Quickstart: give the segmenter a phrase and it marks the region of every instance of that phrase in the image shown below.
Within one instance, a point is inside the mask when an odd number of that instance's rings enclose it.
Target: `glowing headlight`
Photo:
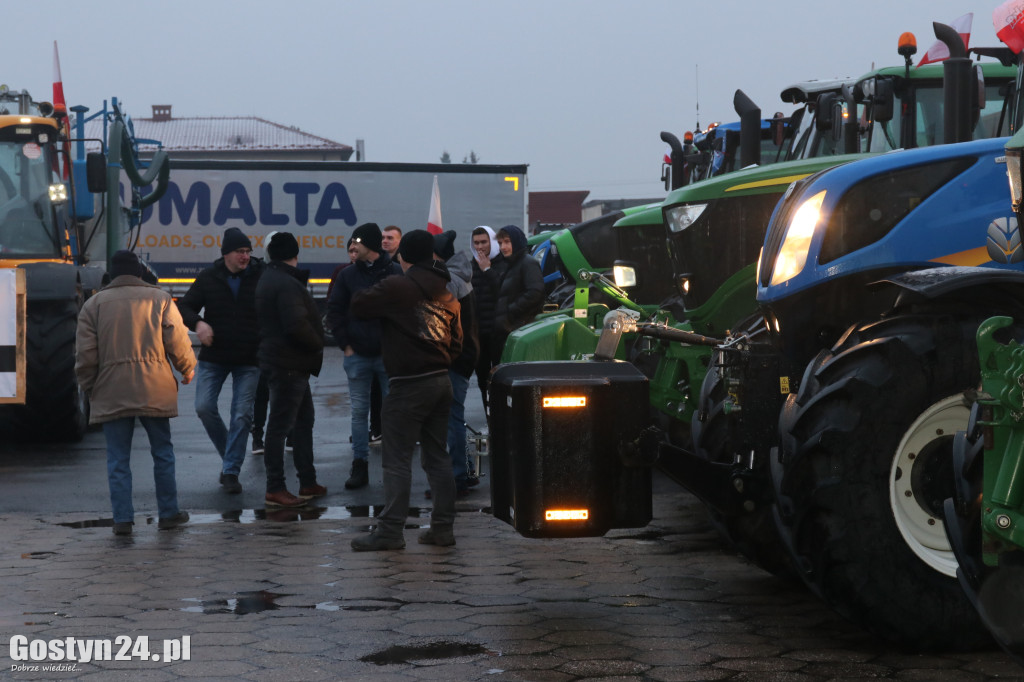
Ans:
[[[666,212],[666,219],[671,232],[680,232],[687,228],[695,222],[707,207],[706,203],[702,204],[697,204],[681,205],[670,208]]]
[[[618,265],[613,265],[613,279],[617,287],[623,288],[636,286],[636,271],[632,266]]]
[[[68,198],[67,193],[67,187],[62,183],[57,183],[49,186],[49,198],[51,203],[58,204],[66,202]]]
[[[820,215],[820,209],[826,193],[824,190],[804,201],[794,214],[787,229],[783,244],[776,261],[770,285],[776,285],[787,281],[797,275],[805,266],[808,252]]]

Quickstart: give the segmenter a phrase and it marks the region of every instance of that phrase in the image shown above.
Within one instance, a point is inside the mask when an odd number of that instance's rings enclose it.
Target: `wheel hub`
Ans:
[[[942,506],[942,500],[952,495],[951,463],[953,438],[956,432],[967,427],[970,412],[960,394],[939,401],[927,408],[914,422],[903,436],[895,454],[890,475],[890,503],[898,528],[909,548],[930,567],[950,577],[956,577],[957,562],[945,533]]]

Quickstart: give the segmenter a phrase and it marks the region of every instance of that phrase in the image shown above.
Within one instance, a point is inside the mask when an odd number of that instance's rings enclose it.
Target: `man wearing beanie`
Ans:
[[[175,464],[169,418],[177,416],[178,388],[171,365],[181,373],[183,384],[191,382],[196,362],[186,328],[169,294],[141,279],[145,269],[131,251],[118,251],[112,257],[110,267],[111,282],[84,304],[77,323],[75,371],[80,385],[90,399],[90,424],[102,424],[107,446],[107,471],[115,535],[130,535],[133,529],[132,476],[130,465],[131,446],[136,417],[146,430],[154,463],[153,470],[159,515],[158,528],[165,531],[189,521],[188,513],[179,510],[176,491]]]
[[[422,444],[421,462],[431,488],[434,502],[430,528],[419,536],[419,543],[443,546],[455,545],[453,530],[456,488],[446,442],[452,388],[448,371],[463,346],[459,303],[447,288],[450,277],[444,262],[434,259],[434,237],[425,230],[415,230],[404,235],[398,250],[405,277],[388,277],[371,288],[361,290],[352,296],[351,312],[356,318],[381,320],[383,359],[390,381],[389,391],[384,398],[382,419],[383,439],[384,507],[378,515],[376,528],[369,534],[352,539],[351,547],[357,551],[395,550],[405,548],[404,529],[410,504],[411,464],[417,440]]]
[[[313,452],[313,430],[315,415],[309,382],[310,375],[319,375],[323,359],[324,331],[316,305],[307,287],[309,271],[297,269],[299,246],[296,238],[289,232],[276,232],[265,248],[270,261],[256,289],[256,302],[261,334],[259,357],[261,370],[267,375],[270,395],[264,458],[267,476],[265,503],[268,507],[302,507],[310,498],[326,495],[327,489],[317,483]],[[299,480],[298,497],[287,490],[284,468],[285,442],[290,433],[295,466]]]
[[[251,240],[236,226],[226,229],[221,241],[221,257],[198,275],[178,306],[186,325],[195,332],[201,343],[197,373],[195,409],[221,460],[218,482],[227,493],[237,494],[242,490],[239,475],[245,457],[259,375],[258,359],[259,333],[254,292],[265,267],[263,261],[253,257]],[[229,375],[232,381],[232,398],[229,422],[225,424],[219,412],[218,401],[223,386]]]
[[[368,423],[371,400],[371,385],[374,379],[380,382],[382,395],[386,395],[388,383],[387,373],[381,355],[381,328],[379,320],[356,318],[351,313],[350,306],[354,295],[379,283],[389,276],[401,273],[401,268],[382,250],[382,234],[377,224],[367,223],[357,227],[353,232],[351,242],[357,251],[357,261],[339,273],[328,300],[327,324],[344,355],[344,368],[347,376],[351,406],[351,434],[353,458],[350,475],[345,484],[346,489],[358,489],[368,485],[369,428]]]

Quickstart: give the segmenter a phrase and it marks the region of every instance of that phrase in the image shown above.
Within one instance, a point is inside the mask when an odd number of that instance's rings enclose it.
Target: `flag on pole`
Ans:
[[[1020,53],[1024,47],[1024,5],[1018,0],[1008,0],[993,11],[993,23],[997,37],[1015,53]]]
[[[950,57],[950,53],[948,48],[944,42],[940,41],[935,41],[927,50],[917,65],[919,67],[926,64],[944,61]],[[973,13],[968,13],[956,19],[949,24],[960,36],[963,41],[965,48],[969,47],[969,41],[972,27],[973,17]]]
[[[54,50],[53,55],[54,59],[53,92],[53,103],[55,112],[61,115],[67,115],[67,108],[63,88],[57,43],[58,42],[54,41]]]
[[[443,232],[441,212],[441,205],[438,186],[437,176],[435,175],[433,179],[433,183],[427,229],[432,234],[440,234]]]

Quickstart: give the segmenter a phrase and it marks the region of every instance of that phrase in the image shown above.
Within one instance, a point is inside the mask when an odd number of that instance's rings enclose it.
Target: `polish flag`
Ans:
[[[443,231],[441,213],[441,205],[437,179],[436,174],[433,179],[433,183],[427,229],[432,234],[441,234]]]
[[[993,11],[993,23],[997,37],[1015,53],[1020,53],[1024,47],[1024,0],[1008,0]]]
[[[55,113],[66,116],[67,112],[66,100],[64,95],[58,50],[56,41],[54,41],[53,64],[54,64],[53,87],[53,102]]]
[[[949,58],[950,54],[949,50],[945,43],[941,41],[935,41],[927,50],[917,65],[919,67],[926,64],[940,62]],[[969,47],[969,41],[973,19],[973,13],[968,13],[956,19],[949,24],[960,36],[964,44],[965,48]]]

